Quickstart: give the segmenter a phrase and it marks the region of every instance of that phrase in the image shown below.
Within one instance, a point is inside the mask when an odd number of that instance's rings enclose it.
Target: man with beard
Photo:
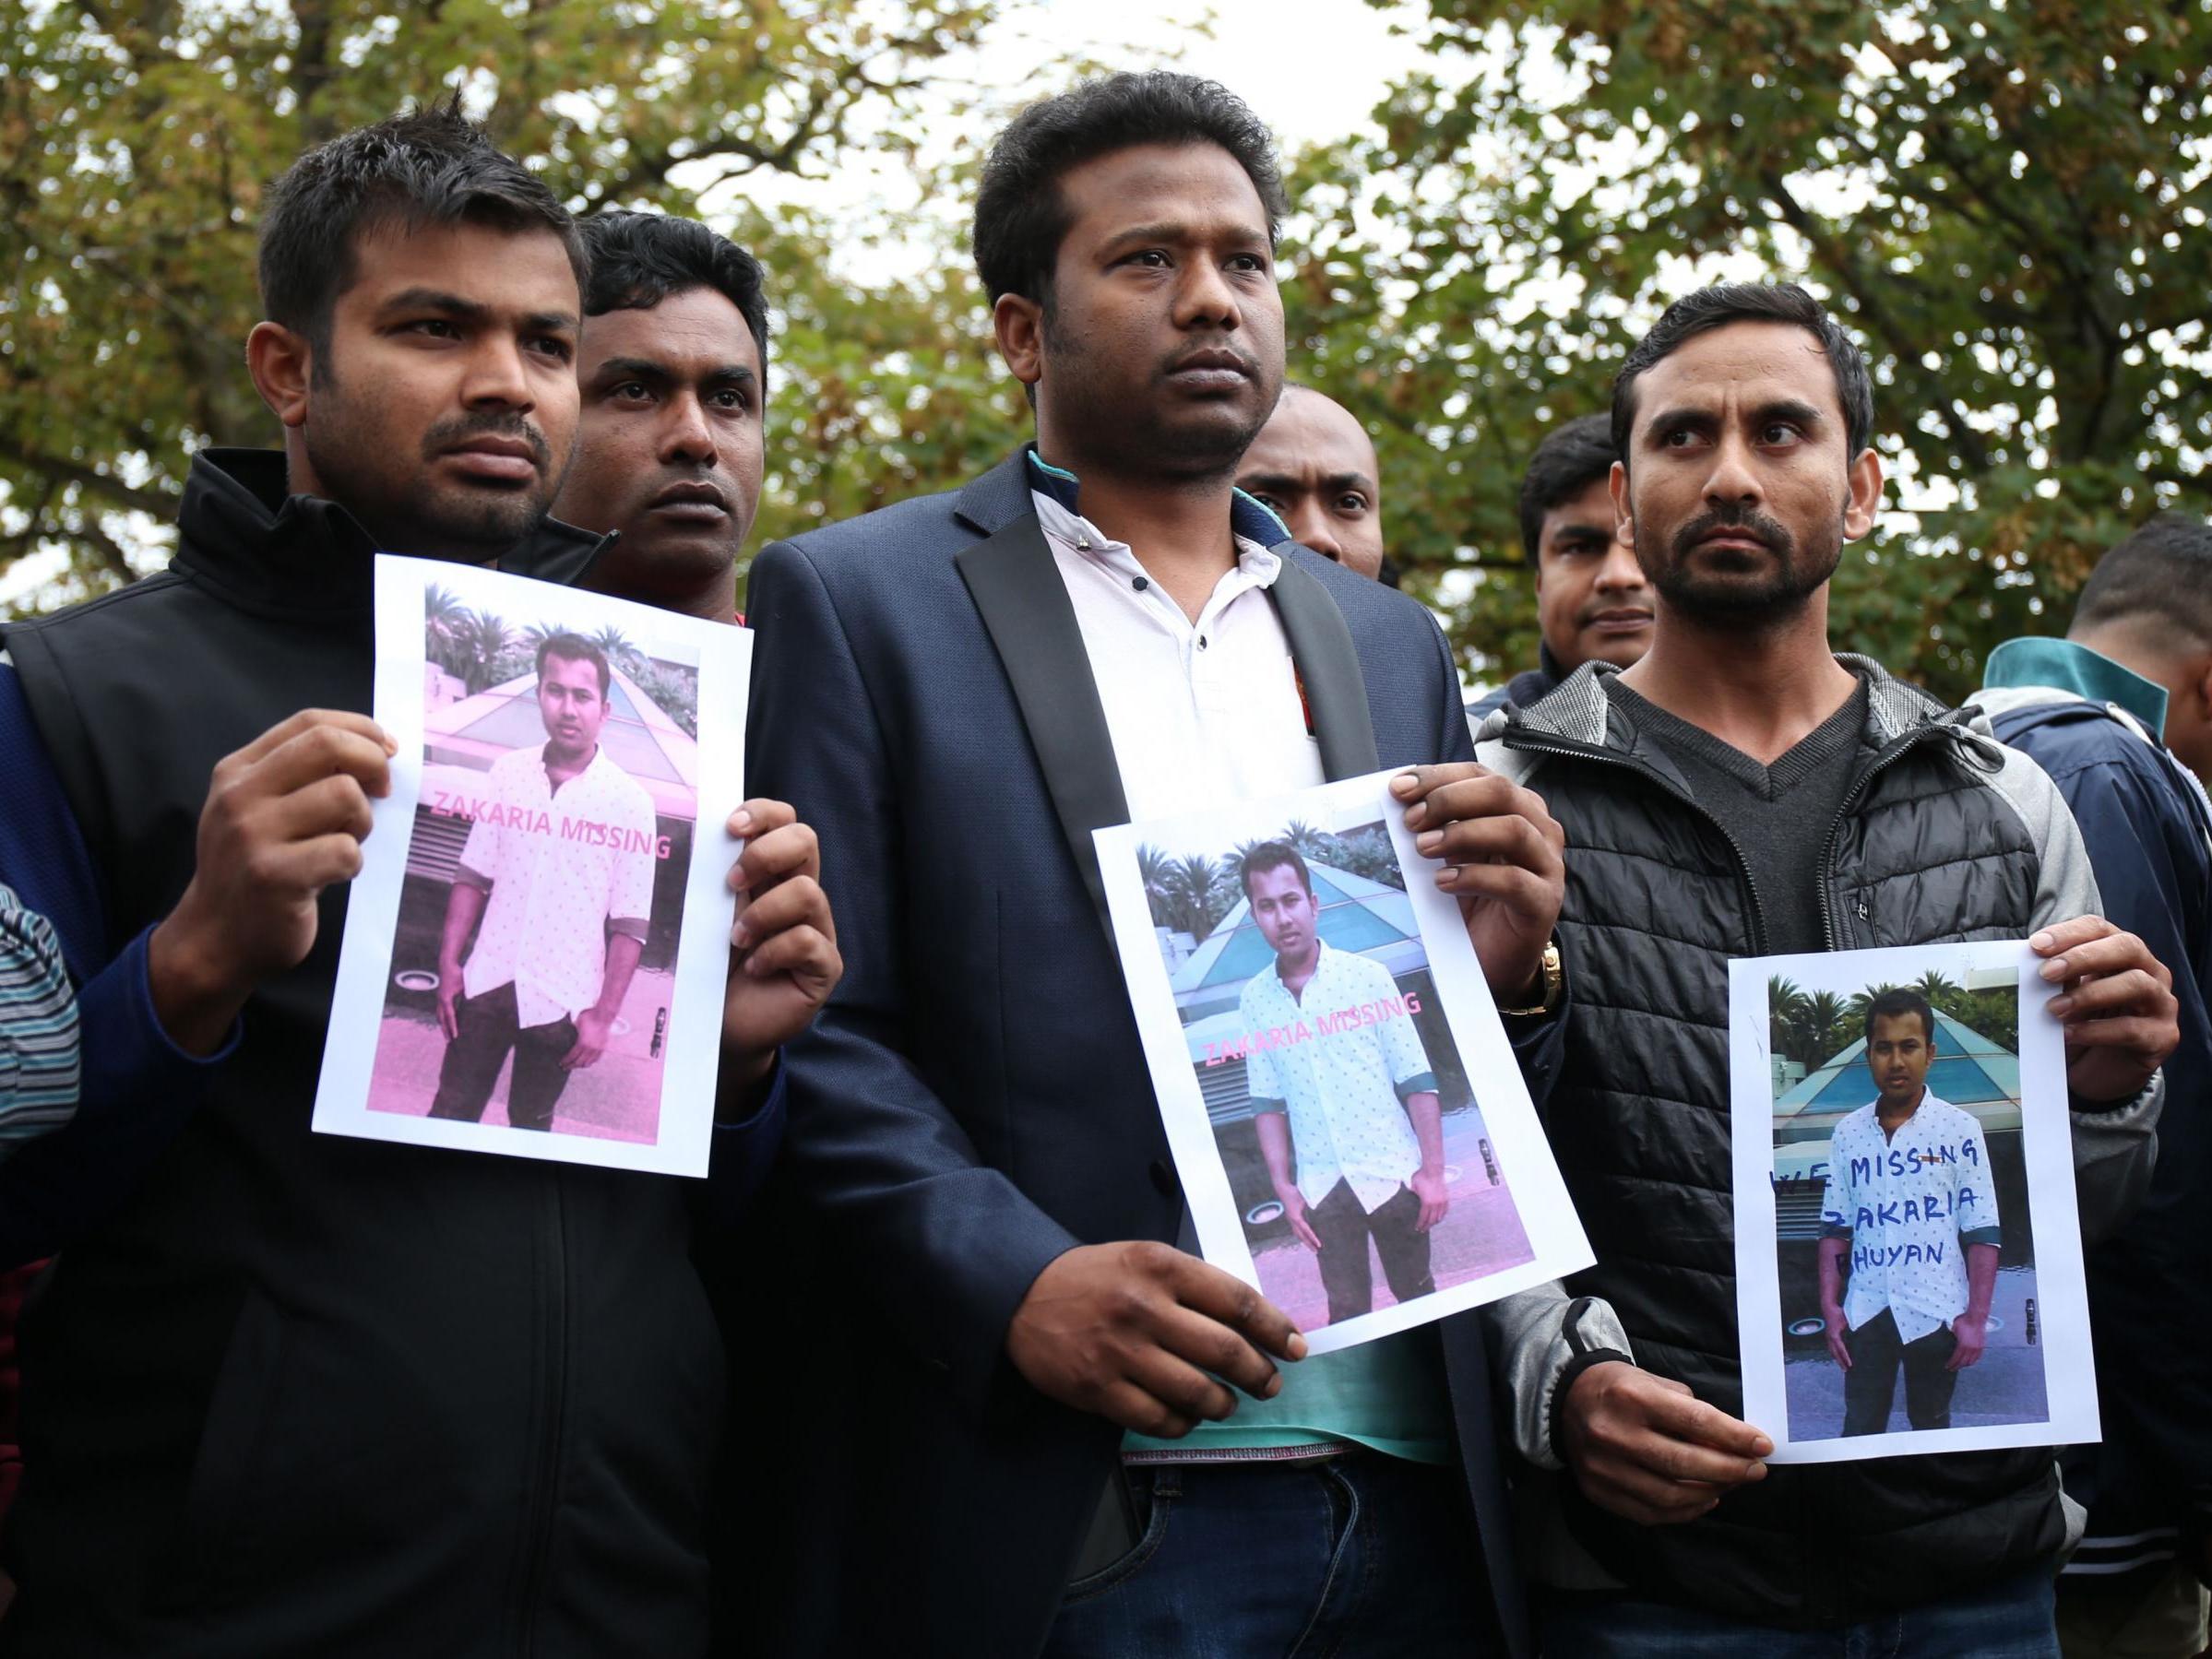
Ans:
[[[1580,1655],[1788,1653],[1792,1639],[1916,1654],[2052,1654],[2052,1573],[2070,1535],[2049,1451],[1993,1451],[1770,1471],[1727,1442],[1741,1404],[1731,1231],[1727,962],[1735,956],[2027,936],[2065,1029],[2081,1216],[2092,1235],[2126,1213],[2149,1175],[2161,1061],[2179,1037],[2168,975],[2137,939],[2103,922],[2079,833],[2047,776],[1963,714],[1827,646],[1827,586],[1845,543],[1873,529],[1882,485],[1867,370],[1853,343],[1800,288],[1726,284],[1678,301],[1623,363],[1613,394],[1615,521],[1658,595],[1652,648],[1628,670],[1594,661],[1499,725],[1481,759],[1544,798],[1567,832],[1569,881],[1559,941],[1577,989],[1562,1075],[1544,1109],[1551,1138],[1599,1262],[1569,1285],[1619,1309],[1640,1363],[1595,1362],[1574,1380],[1561,1408],[1570,1481],[1531,1478],[1549,1650]]]
[[[580,221],[589,264],[577,361],[581,409],[575,459],[553,508],[559,519],[615,538],[584,580],[594,589],[710,620],[729,622],[736,615],[736,563],[757,512],[763,476],[767,320],[761,268],[749,254],[696,221],[656,214],[608,211]]]
[[[537,648],[537,698],[547,741],[506,753],[490,766],[484,795],[490,810],[471,826],[451,888],[441,939],[437,1013],[448,1044],[429,1117],[480,1121],[503,1065],[515,1057],[505,1113],[511,1127],[546,1132],[571,1072],[593,1065],[604,1051],[650,930],[656,824],[652,799],[599,743],[611,690],[611,667],[600,647],[570,633],[544,637]],[[604,835],[577,835],[568,825],[603,826]],[[523,827],[541,820],[562,829]]]
[[[11,785],[0,876],[54,920],[82,990],[88,1064],[78,1117],[0,1167],[0,1206],[12,1252],[63,1251],[23,1328],[25,1481],[6,1535],[6,1568],[21,1586],[4,1639],[15,1654],[701,1651],[708,1618],[704,1515],[719,1420],[721,1349],[692,1259],[699,1208],[685,1184],[597,1168],[313,1134],[310,1125],[351,877],[394,757],[369,708],[375,678],[374,559],[379,549],[567,581],[586,568],[601,539],[546,520],[574,433],[580,254],[570,218],[542,184],[447,104],[345,135],[303,155],[268,193],[259,275],[268,315],[248,339],[248,369],[284,433],[283,452],[204,451],[193,462],[172,569],[92,604],[10,630],[0,685],[0,754]],[[839,970],[809,834],[781,803],[752,800],[731,822],[748,840],[730,880],[746,897],[725,996],[709,1216],[743,1207],[781,1132],[775,1047],[809,1021]]]
[[[1519,519],[1525,557],[1533,574],[1540,634],[1539,664],[1469,706],[1469,718],[1476,727],[1508,701],[1526,707],[1544,695],[1586,661],[1601,660],[1627,669],[1648,648],[1653,624],[1650,592],[1633,549],[1615,537],[1611,479],[1615,452],[1609,417],[1594,414],[1568,421],[1548,434],[1531,457],[1519,493]]]
[[[1237,465],[1277,402],[1284,361],[1274,240],[1283,200],[1271,140],[1245,106],[1217,84],[1159,72],[1106,77],[1024,111],[992,148],[976,206],[975,251],[1003,360],[1035,397],[1037,440],[969,485],[767,548],[753,565],[749,610],[759,633],[749,746],[755,776],[815,817],[854,973],[790,1062],[794,1100],[789,1188],[813,1224],[786,1247],[798,1308],[771,1335],[774,1440],[796,1468],[754,1507],[767,1520],[736,1602],[778,1611],[790,1645],[806,1653],[1145,1656],[1290,1651],[1318,1631],[1335,1653],[1493,1652],[1519,1627],[1483,1324],[1467,1317],[1321,1358],[1255,1290],[1176,1249],[1183,1204],[1107,928],[1093,830],[1399,766],[1398,800],[1453,893],[1541,1094],[1563,989],[1547,945],[1562,875],[1541,802],[1462,764],[1470,752],[1448,647],[1420,605],[1296,545],[1275,516],[1233,489]],[[1500,1320],[1524,1446],[1548,1456],[1546,1401],[1576,1347],[1618,1347],[1610,1314],[1537,1294]]]

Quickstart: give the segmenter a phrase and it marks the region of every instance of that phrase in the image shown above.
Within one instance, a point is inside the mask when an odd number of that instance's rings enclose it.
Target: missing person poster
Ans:
[[[1113,930],[1164,1123],[1204,1259],[1260,1289],[1296,1322],[1315,1353],[1327,1352],[1431,1321],[1588,1266],[1592,1261],[1455,902],[1433,884],[1439,863],[1417,855],[1384,772],[1277,798],[1096,832]]]
[[[707,1174],[733,898],[724,880],[739,848],[722,828],[743,800],[742,756],[752,638],[743,630],[484,569],[386,556],[376,563],[377,664],[374,715],[398,747],[351,892],[313,1127],[318,1132],[696,1177]]]
[[[2099,1430],[2075,1198],[2062,1025],[2043,1010],[2051,990],[2025,942],[1997,942],[1737,960],[1730,965],[1736,1253],[1745,1418],[1773,1437],[1775,1463],[1842,1461],[1921,1452],[2096,1441]]]

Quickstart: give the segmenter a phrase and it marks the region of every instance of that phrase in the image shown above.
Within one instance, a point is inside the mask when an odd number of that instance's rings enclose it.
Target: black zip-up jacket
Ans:
[[[1576,991],[1562,1072],[1543,1109],[1548,1133],[1598,1261],[1567,1289],[1610,1301],[1628,1332],[1637,1362],[1734,1416],[1742,1411],[1732,1224],[1727,961],[1765,952],[1757,895],[1742,856],[1667,757],[1608,695],[1611,665],[1588,664],[1532,706],[1504,711],[1484,727],[1479,758],[1540,793],[1566,833],[1567,893],[1557,935]],[[1597,1509],[1564,1480],[1553,1493],[1572,1540],[1635,1594],[1776,1627],[1825,1628],[1931,1602],[2055,1562],[2079,1521],[2064,1511],[2051,1451],[2013,1450],[1773,1468],[1694,1523],[1642,1529]],[[1861,658],[1840,658],[1869,682],[1868,717],[1845,799],[1816,871],[1829,949],[2023,938],[2042,925],[2099,910],[2095,883],[2075,824],[2044,773],[1989,737],[1986,720],[1944,707]],[[2139,1199],[2149,1178],[2162,1079],[2120,1109],[2073,1114],[2078,1192],[2086,1232],[2110,1227]],[[1576,1582],[1576,1568],[1539,1551],[1539,1578]]]
[[[22,1588],[0,1635],[7,1655],[686,1654],[708,1640],[705,1519],[723,1392],[723,1352],[692,1256],[697,1184],[529,1159],[471,1155],[309,1132],[347,895],[330,889],[308,960],[256,992],[235,1053],[214,1071],[204,1105],[105,1218],[66,1246],[22,1329],[24,1487],[8,1525],[7,1565]],[[215,451],[193,464],[172,569],[77,610],[10,631],[6,642],[106,893],[111,949],[170,911],[189,879],[200,809],[214,763],[301,707],[369,708],[374,649],[371,543],[333,504],[285,493],[280,455]],[[599,539],[550,523],[504,567],[564,582],[582,573]]]

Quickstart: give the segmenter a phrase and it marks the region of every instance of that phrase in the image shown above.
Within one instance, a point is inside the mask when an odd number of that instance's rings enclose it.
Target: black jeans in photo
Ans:
[[[1307,1208],[1307,1220],[1321,1243],[1317,1260],[1332,1324],[1373,1310],[1373,1280],[1367,1242],[1372,1236],[1393,1296],[1401,1303],[1433,1292],[1430,1234],[1416,1230],[1421,1202],[1406,1187],[1371,1213],[1365,1211],[1347,1181],[1341,1179],[1318,1203]]]
[[[1901,1342],[1892,1312],[1885,1307],[1878,1316],[1846,1333],[1846,1343],[1853,1363],[1845,1375],[1845,1437],[1882,1433],[1887,1428],[1900,1361],[1904,1371],[1907,1416],[1912,1429],[1947,1429],[1958,1373],[1946,1369],[1958,1341],[1946,1324],[1909,1343]]]
[[[500,1071],[510,1051],[515,1057],[507,1108],[511,1127],[549,1132],[556,1105],[571,1073],[559,1063],[577,1042],[577,1027],[570,1017],[529,1028],[519,1025],[516,991],[512,981],[475,998],[459,997],[455,1003],[458,1035],[449,1043],[442,1064],[438,1088],[428,1116],[438,1119],[481,1121]]]

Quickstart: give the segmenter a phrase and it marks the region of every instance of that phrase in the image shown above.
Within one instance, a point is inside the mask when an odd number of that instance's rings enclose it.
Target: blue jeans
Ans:
[[[1295,1464],[1260,1462],[1140,1466],[1128,1472],[1149,1512],[1138,1545],[1124,1558],[1070,1585],[1042,1659],[1431,1659],[1438,1654],[1476,1659],[1499,1653],[1472,1514],[1460,1472],[1353,1451],[1323,1462]]]
[[[2054,1582],[2051,1572],[2039,1571],[1911,1610],[1820,1631],[1803,1632],[1757,1626],[1707,1612],[1599,1594],[1549,1593],[1540,1605],[1543,1653],[1562,1659],[2060,1659],[2054,1619]]]

